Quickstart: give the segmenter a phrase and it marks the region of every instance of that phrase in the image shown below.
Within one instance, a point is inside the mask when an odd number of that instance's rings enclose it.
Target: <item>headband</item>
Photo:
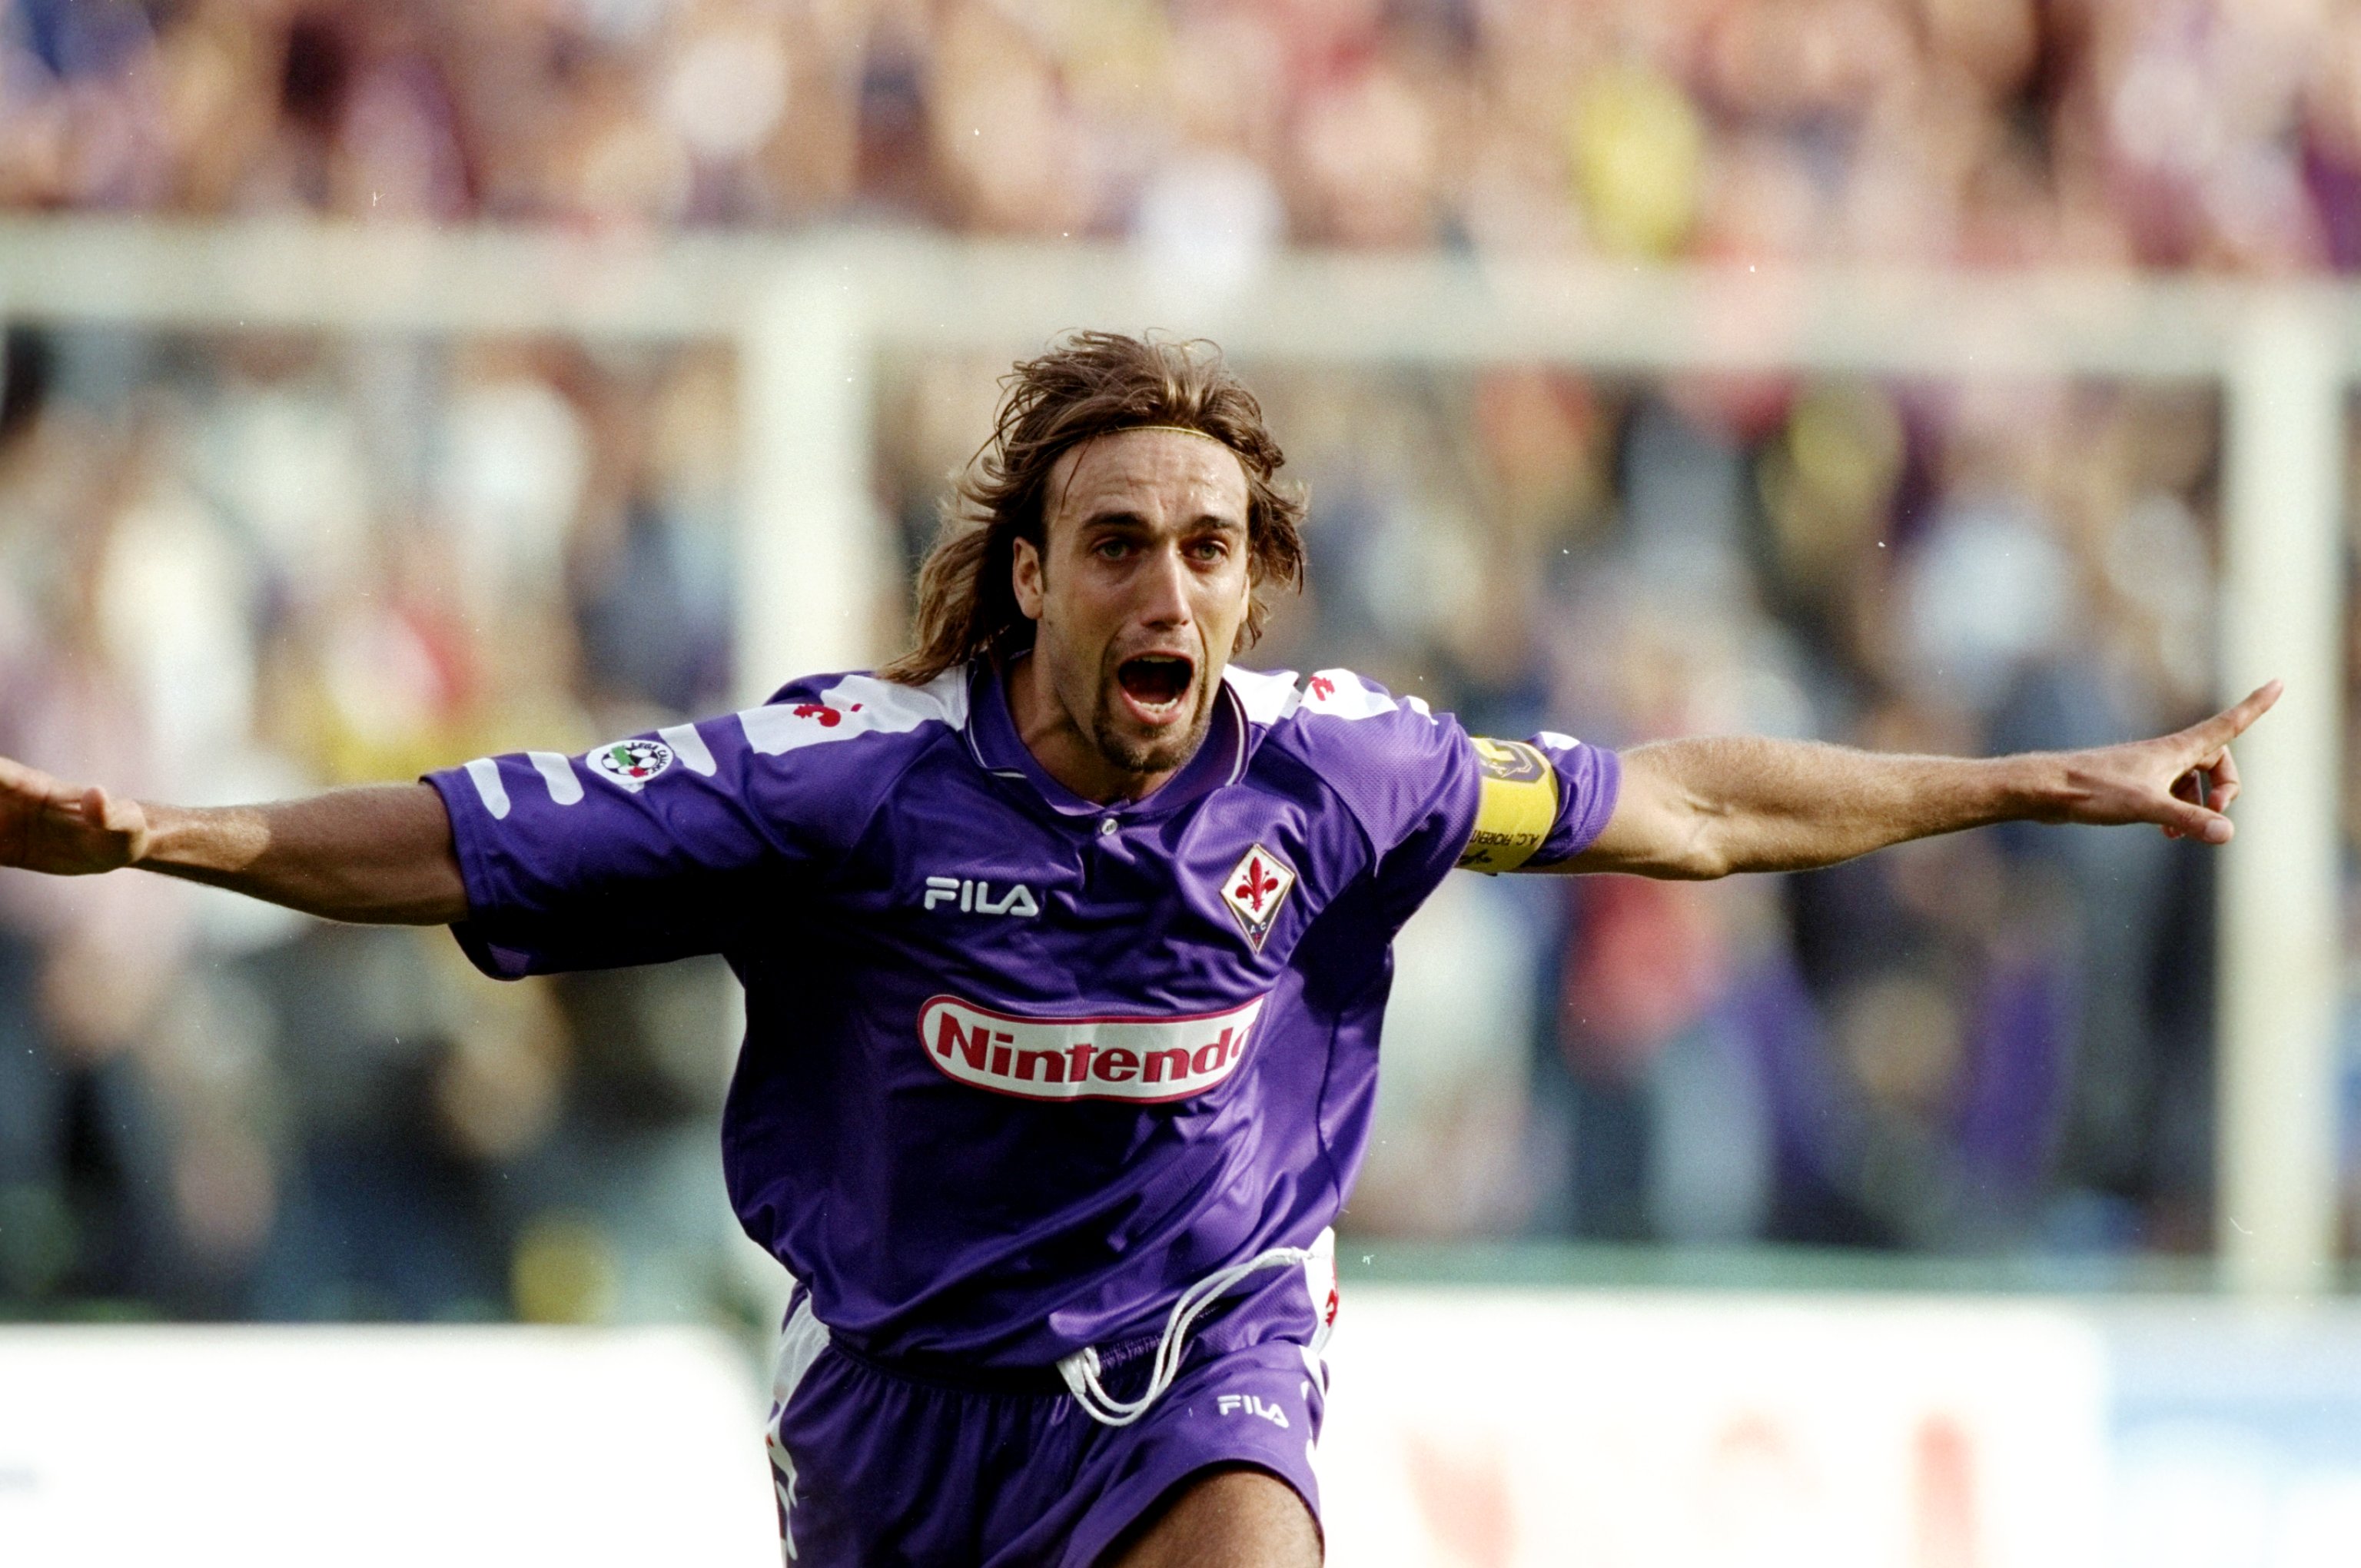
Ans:
[[[1123,433],[1136,431],[1149,432],[1167,432],[1193,436],[1222,446],[1228,451],[1234,451],[1225,441],[1202,430],[1191,427],[1165,423],[1159,423],[1118,427],[1102,433]]]

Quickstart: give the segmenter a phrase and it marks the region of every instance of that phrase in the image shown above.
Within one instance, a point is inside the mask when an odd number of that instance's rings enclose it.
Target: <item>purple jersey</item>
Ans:
[[[1548,734],[1527,743],[1473,740],[1454,720],[1336,670],[1310,678],[1229,670],[1205,744],[1148,799],[1103,806],[1049,778],[1016,733],[997,671],[979,664],[915,688],[857,674],[796,681],[763,707],[566,757],[545,751],[480,760],[431,776],[450,814],[471,915],[456,931],[477,965],[500,977],[721,952],[745,985],[748,1029],[722,1125],[730,1192],[745,1230],[807,1286],[820,1321],[870,1355],[1036,1366],[1148,1324],[1194,1279],[1275,1245],[1308,1245],[1339,1213],[1367,1141],[1393,935],[1455,863],[1488,869],[1568,859],[1597,836],[1612,810],[1619,773],[1613,753]]]

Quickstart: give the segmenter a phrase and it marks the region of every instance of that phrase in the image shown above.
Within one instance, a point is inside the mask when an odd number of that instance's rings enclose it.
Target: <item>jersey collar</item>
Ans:
[[[1029,784],[1044,802],[1064,817],[1144,819],[1162,816],[1243,775],[1250,740],[1249,724],[1229,681],[1222,681],[1204,741],[1173,778],[1142,801],[1103,804],[1083,799],[1049,776],[1020,738],[1007,702],[1005,667],[994,660],[972,661],[966,735],[972,756],[990,773]],[[1007,662],[1030,657],[1027,650]]]

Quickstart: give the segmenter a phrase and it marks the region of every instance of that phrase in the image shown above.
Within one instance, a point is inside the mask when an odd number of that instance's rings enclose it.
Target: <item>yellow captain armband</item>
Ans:
[[[1527,742],[1473,738],[1481,780],[1481,792],[1475,829],[1456,866],[1493,874],[1518,869],[1538,850],[1556,821],[1560,789],[1555,769],[1541,751]]]

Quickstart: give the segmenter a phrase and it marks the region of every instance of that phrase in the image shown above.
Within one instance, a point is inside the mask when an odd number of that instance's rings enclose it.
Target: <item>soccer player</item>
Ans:
[[[474,761],[416,783],[216,811],[138,803],[0,762],[0,863],[65,874],[143,866],[341,920],[449,924],[473,961],[496,977],[724,953],[746,988],[747,1033],[722,1126],[730,1191],[745,1229],[793,1274],[767,1439],[788,1557],[796,1564],[1315,1564],[1321,1552],[1312,1469],[1334,1297],[1329,1237],[1367,1142],[1393,934],[1453,868],[1696,877],[1822,866],[1903,840],[2010,819],[2133,825],[2221,844],[2238,784],[2227,745],[2274,702],[2276,685],[2178,735],[2083,752],[1964,761],[1745,739],[1671,740],[1618,754],[1554,732],[1491,740],[1340,669],[1301,678],[1237,668],[1273,591],[1301,581],[1301,503],[1274,482],[1282,457],[1247,389],[1205,348],[1084,333],[1020,367],[920,580],[915,649],[881,671],[796,679],[764,706],[566,756],[540,751]]]

